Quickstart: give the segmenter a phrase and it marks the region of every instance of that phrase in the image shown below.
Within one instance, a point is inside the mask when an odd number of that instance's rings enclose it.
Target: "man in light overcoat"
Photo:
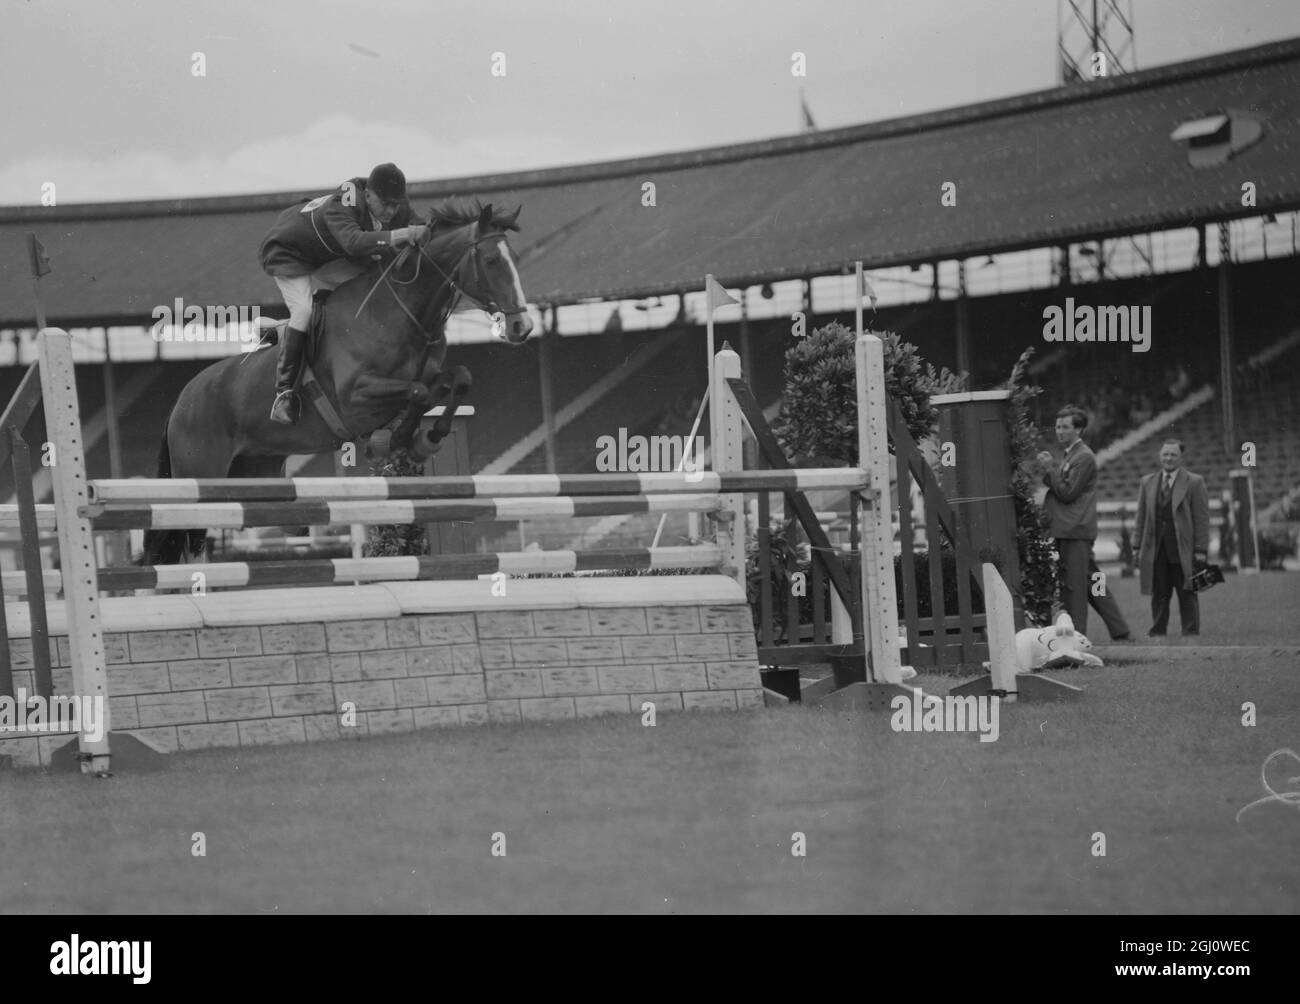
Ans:
[[[1161,637],[1167,633],[1171,595],[1177,591],[1182,632],[1185,636],[1199,634],[1199,598],[1190,588],[1191,577],[1207,563],[1209,542],[1209,517],[1208,494],[1204,478],[1183,468],[1183,444],[1171,438],[1162,444],[1159,454],[1161,470],[1143,477],[1139,489],[1135,533],[1139,546],[1140,585],[1142,593],[1151,597],[1153,623],[1148,635]]]

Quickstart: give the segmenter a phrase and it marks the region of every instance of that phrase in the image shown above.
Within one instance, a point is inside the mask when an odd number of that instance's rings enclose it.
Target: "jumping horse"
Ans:
[[[391,260],[374,262],[358,276],[340,285],[316,311],[303,377],[302,414],[293,427],[272,423],[268,416],[274,393],[276,352],[263,350],[225,359],[203,370],[184,387],[168,418],[162,437],[157,476],[179,478],[282,477],[288,455],[333,452],[345,443],[365,439],[396,420],[390,446],[411,449],[420,416],[440,400],[448,405],[421,446],[426,455],[449,430],[455,403],[469,390],[470,376],[463,366],[445,372],[445,323],[461,298],[492,315],[498,335],[513,346],[523,343],[533,331],[515,257],[507,241],[507,231],[517,230],[519,209],[503,214],[476,202],[472,206],[449,203],[433,208],[426,240]],[[141,564],[172,564],[204,552],[206,529],[146,531]]]

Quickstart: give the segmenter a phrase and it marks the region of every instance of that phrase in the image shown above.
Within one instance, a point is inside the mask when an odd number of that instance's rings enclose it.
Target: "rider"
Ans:
[[[273,277],[291,313],[280,343],[271,421],[294,425],[298,402],[294,387],[300,370],[314,290],[331,290],[365,270],[369,260],[402,245],[423,242],[428,228],[411,210],[406,198],[406,177],[393,163],[377,165],[367,178],[354,178],[340,186],[340,191],[293,206],[281,213],[260,247],[259,258],[264,270]]]

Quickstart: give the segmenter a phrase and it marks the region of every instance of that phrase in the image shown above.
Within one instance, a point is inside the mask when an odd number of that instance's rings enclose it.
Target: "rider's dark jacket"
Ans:
[[[340,258],[361,258],[391,250],[391,230],[425,222],[412,212],[409,203],[404,203],[389,224],[390,230],[381,230],[371,216],[365,200],[366,178],[354,178],[337,192],[295,205],[282,212],[261,244],[258,258],[269,275],[287,277],[307,275],[328,262]],[[344,202],[350,184],[355,195]]]

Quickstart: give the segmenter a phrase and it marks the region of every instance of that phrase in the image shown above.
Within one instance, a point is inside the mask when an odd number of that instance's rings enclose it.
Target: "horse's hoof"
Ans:
[[[376,460],[386,458],[390,455],[393,447],[392,440],[392,430],[386,429],[380,429],[374,431],[367,440],[364,453],[369,460]]]
[[[442,446],[445,437],[435,435],[434,430],[421,430],[413,438],[410,448],[411,455],[419,459],[428,459],[438,453]]]

